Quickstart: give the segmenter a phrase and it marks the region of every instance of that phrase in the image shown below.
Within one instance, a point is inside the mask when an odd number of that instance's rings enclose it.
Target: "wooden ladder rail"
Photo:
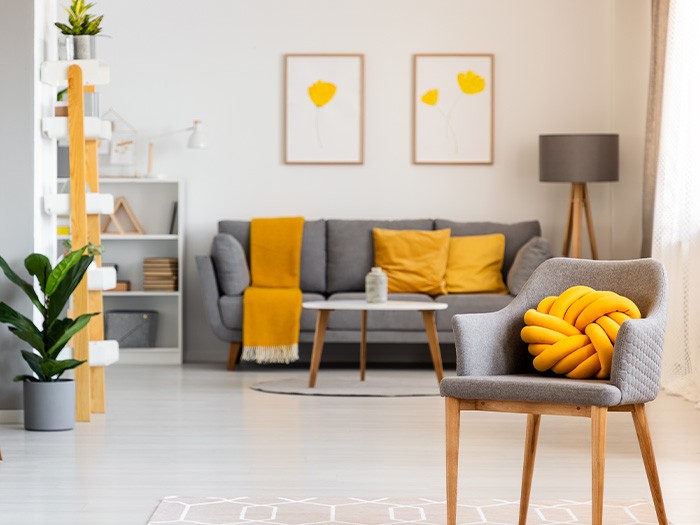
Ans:
[[[86,204],[86,187],[95,193],[99,192],[97,140],[86,140],[84,132],[84,92],[94,92],[94,86],[83,86],[82,71],[78,65],[72,65],[68,71],[68,85],[69,107],[68,113],[69,131],[70,184],[71,220],[71,236],[72,246],[76,249],[89,243],[100,245],[100,214],[87,215]],[[76,317],[89,312],[101,314],[92,318],[87,328],[73,337],[74,359],[89,361],[89,342],[104,340],[103,307],[102,291],[89,291],[85,277],[74,292],[73,315]],[[76,387],[76,421],[90,421],[90,413],[103,413],[105,409],[105,390],[104,367],[90,367],[88,363],[77,368],[75,373]],[[101,256],[95,255],[96,266],[101,267]]]

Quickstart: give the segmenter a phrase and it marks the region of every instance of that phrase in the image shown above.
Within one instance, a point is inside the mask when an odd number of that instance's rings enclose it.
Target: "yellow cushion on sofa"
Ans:
[[[375,266],[381,267],[388,276],[388,292],[420,292],[434,295],[443,294],[447,291],[445,278],[450,238],[450,229],[446,229],[434,231],[412,230],[393,230],[373,228],[375,256]]]
[[[446,277],[448,293],[495,293],[504,294],[508,291],[502,277],[502,270],[505,246],[505,236],[501,234],[490,234],[490,235],[455,237],[450,238],[450,244]]]

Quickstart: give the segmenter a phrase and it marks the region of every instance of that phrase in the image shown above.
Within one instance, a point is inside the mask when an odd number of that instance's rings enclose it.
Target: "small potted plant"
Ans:
[[[69,8],[64,8],[68,15],[68,24],[57,22],[54,25],[60,29],[62,34],[66,36],[66,57],[68,60],[75,59],[90,59],[95,58],[94,45],[95,36],[101,31],[100,25],[104,15],[95,16],[87,12],[96,4],[92,3],[87,3],[83,0],[73,0]]]
[[[22,356],[34,374],[18,375],[14,380],[23,382],[25,429],[30,430],[69,430],[74,427],[75,415],[75,385],[73,380],[61,379],[63,373],[80,365],[84,362],[76,359],[59,359],[59,354],[73,336],[87,326],[93,314],[84,314],[74,319],[60,316],[71,295],[83,278],[94,257],[94,247],[86,246],[81,249],[69,252],[53,269],[48,257],[34,252],[23,261],[27,271],[37,279],[42,294],[37,294],[32,284],[19,277],[0,256],[0,267],[7,278],[25,293],[43,317],[42,327],[37,327],[33,321],[15,310],[4,302],[0,302],[0,322],[9,325],[10,332],[31,346],[35,351],[21,350]]]

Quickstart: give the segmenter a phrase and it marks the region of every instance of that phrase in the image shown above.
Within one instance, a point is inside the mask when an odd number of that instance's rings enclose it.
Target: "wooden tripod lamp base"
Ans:
[[[586,183],[572,183],[566,232],[562,253],[566,257],[581,258],[581,242],[582,230],[581,209],[583,208],[585,214],[592,259],[598,260],[598,253],[592,217],[591,207]]]
[[[613,182],[619,180],[619,136],[615,134],[558,134],[554,135],[539,135],[540,182],[548,182],[571,183],[571,192],[563,253],[565,257],[581,258],[581,247],[582,225],[581,208],[585,212],[592,259],[598,259],[598,253],[587,186],[587,182]]]

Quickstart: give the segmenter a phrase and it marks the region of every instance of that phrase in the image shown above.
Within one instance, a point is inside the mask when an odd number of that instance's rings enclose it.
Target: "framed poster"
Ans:
[[[362,164],[364,155],[364,54],[287,54],[285,58],[284,163],[289,164]]]
[[[460,164],[491,165],[494,161],[494,54],[418,54],[414,56],[413,81],[413,164]]]

